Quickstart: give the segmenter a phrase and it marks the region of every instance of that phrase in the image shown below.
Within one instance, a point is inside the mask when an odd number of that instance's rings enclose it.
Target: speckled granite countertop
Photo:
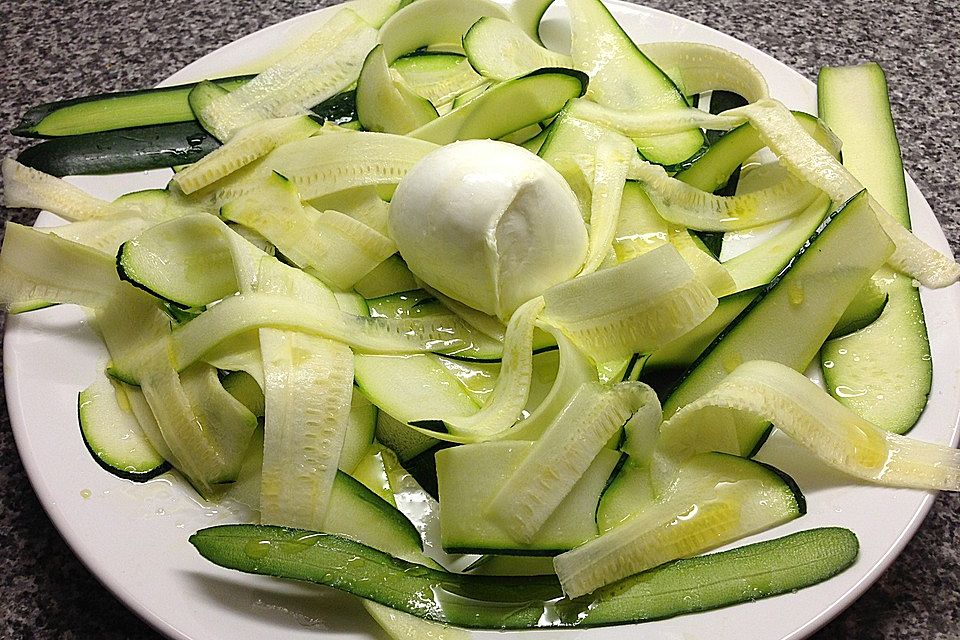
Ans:
[[[652,0],[649,4],[721,30],[766,51],[812,79],[820,66],[880,60],[888,74],[906,165],[939,216],[955,253],[960,253],[960,107],[955,89],[960,83],[960,6],[953,0],[911,0],[901,3],[860,0],[809,0],[805,3],[740,1]],[[103,91],[151,86],[182,65],[247,33],[329,3],[298,0],[184,2],[132,0],[3,0],[0,4],[0,40],[5,69],[0,79],[0,131],[9,130],[24,107],[39,102]],[[77,560],[54,529],[35,496],[16,453],[5,404],[0,407],[0,639],[157,639],[157,634],[124,608]],[[897,561],[861,599],[815,636],[819,639],[919,639],[954,640],[960,638],[960,495],[941,495],[918,533]],[[0,139],[0,155],[7,156],[26,145],[4,133]],[[4,218],[30,223],[35,213],[3,209]]]

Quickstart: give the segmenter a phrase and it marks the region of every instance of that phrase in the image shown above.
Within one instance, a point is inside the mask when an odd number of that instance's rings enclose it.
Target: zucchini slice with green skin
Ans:
[[[771,467],[735,456],[715,453],[706,453],[688,459],[680,466],[675,483],[654,501],[636,500],[633,512],[625,519],[615,524],[601,536],[555,558],[554,565],[566,594],[572,597],[584,595],[617,580],[675,559],[695,555],[794,519],[806,513],[806,502],[796,483],[788,476]],[[598,520],[613,520],[608,516],[599,516]],[[613,506],[618,511],[624,511],[623,506]],[[612,505],[607,501],[605,508],[610,509]]]
[[[511,14],[502,4],[491,0],[418,0],[404,7],[389,18],[380,29],[378,38],[383,47],[388,63],[392,63],[400,57],[430,46],[460,47],[463,36],[474,22],[485,16],[493,16],[510,20]]]
[[[21,152],[18,159],[22,164],[58,177],[66,175],[97,175],[130,172],[172,167],[193,163],[220,147],[220,143],[192,118],[188,121],[94,132],[46,140]],[[318,119],[340,124],[356,119],[355,91],[346,91],[331,98],[311,109]]]
[[[932,362],[920,294],[909,278],[884,267],[875,278],[890,299],[877,321],[858,332],[826,342],[821,352],[820,358],[828,391],[840,402],[871,423],[900,434],[910,430],[925,407],[932,382]],[[900,151],[892,118],[883,70],[874,63],[855,67],[823,68],[817,81],[820,115],[843,142],[843,163],[883,207],[909,230],[910,218]]]
[[[448,553],[503,553],[513,555],[551,555],[571,549],[595,537],[597,532],[594,516],[601,493],[620,457],[620,453],[603,448],[534,535],[522,543],[491,514],[486,513],[486,508],[508,482],[515,471],[533,452],[536,442],[511,440],[454,446],[437,452],[436,456],[441,518],[441,543]],[[477,474],[477,469],[484,469],[482,474]]]
[[[51,139],[29,148],[20,153],[17,160],[25,165],[55,176],[76,175],[96,175],[149,170],[193,163],[220,146],[216,139],[192,121],[122,129]]]
[[[144,482],[163,473],[171,468],[170,464],[155,450],[143,432],[137,419],[129,408],[124,390],[104,376],[99,378],[89,387],[78,394],[78,413],[80,428],[85,446],[99,465],[114,475],[138,482]]]
[[[154,226],[120,246],[116,261],[116,270],[120,278],[149,293],[182,308],[201,307],[238,292],[238,285],[230,243],[227,239],[229,232],[216,217],[204,214],[179,218]]]
[[[435,105],[446,105],[457,96],[486,82],[472,67],[466,57],[458,54],[443,52],[418,52],[396,60],[390,67],[392,73],[396,73],[407,87],[415,93],[425,98]]]
[[[670,78],[645,56],[624,31],[600,0],[569,0],[572,41],[571,52],[575,68],[586,70],[590,76],[589,98],[603,105],[617,109],[658,112],[688,107],[684,97]],[[686,160],[700,149],[705,139],[699,129],[677,134],[635,140],[642,155],[652,162],[671,166]]]
[[[680,560],[626,579],[594,594],[592,598],[574,601],[563,598],[555,576],[517,577],[453,574],[402,561],[357,542],[334,535],[255,525],[227,525],[203,529],[189,539],[202,556],[221,566],[250,573],[295,579],[331,586],[423,618],[465,627],[501,629],[574,626],[586,627],[647,621],[702,611],[787,593],[824,581],[852,565],[860,550],[854,532],[840,528],[814,529],[702,557]],[[340,570],[349,563],[350,572]]]
[[[467,103],[411,132],[409,136],[439,144],[446,144],[457,140],[499,138],[531,124],[543,121],[556,115],[569,100],[582,96],[587,89],[588,77],[581,72],[569,69],[555,68],[544,68],[526,75],[494,86]]]
[[[27,110],[11,133],[18,136],[42,138],[68,136],[111,130],[191,121],[195,119],[187,98],[197,84],[185,84],[175,86],[98,94],[37,105]],[[227,91],[236,89],[254,76],[236,76],[208,81]]]
[[[414,93],[403,84],[394,81],[381,45],[377,45],[367,56],[364,62],[357,82],[356,99],[358,119],[365,130],[399,134],[405,134],[424,125],[438,117],[437,111],[430,101]]]
[[[664,401],[664,416],[668,419],[680,408],[698,398],[741,364],[751,360],[772,360],[801,371],[811,362],[845,310],[870,277],[892,254],[893,246],[869,205],[865,191],[853,199],[840,211],[831,216],[784,270],[702,354]],[[746,420],[738,434],[741,454],[750,455],[767,429],[762,420],[750,429]]]

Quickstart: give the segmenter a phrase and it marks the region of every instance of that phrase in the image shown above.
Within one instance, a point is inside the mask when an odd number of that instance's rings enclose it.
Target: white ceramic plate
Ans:
[[[198,501],[193,491],[171,473],[140,486],[114,477],[100,469],[84,448],[77,429],[76,396],[92,379],[107,355],[79,309],[58,307],[8,319],[4,356],[6,393],[17,444],[31,480],[50,517],[76,553],[110,590],[153,626],[175,639],[236,640],[268,638],[357,640],[384,637],[355,599],[331,590],[229,572],[202,561],[186,539],[197,528],[239,520],[245,515]],[[853,482],[824,466],[776,435],[765,446],[760,457],[794,476],[807,496],[810,511],[805,517],[754,539],[776,537],[801,529],[830,525],[848,527],[858,534],[862,552],[855,566],[828,582],[796,593],[711,612],[644,624],[642,635],[651,640],[683,638],[794,640],[812,633],[860,595],[893,560],[913,534],[932,504],[930,493],[882,488]],[[960,287],[922,293],[933,349],[934,383],[929,406],[910,436],[943,444],[957,442],[960,393],[960,345],[955,338],[960,328]],[[728,36],[665,13],[624,3],[611,3],[614,14],[637,41],[668,40],[699,41],[723,46],[751,60],[767,76],[773,96],[796,108],[816,113],[815,85],[772,58]],[[330,14],[321,11],[268,28],[216,51],[173,75],[168,82],[183,82],[224,75],[249,67],[285,48]],[[166,184],[169,174],[164,172],[78,179],[74,182],[103,198]],[[475,634],[497,639],[610,640],[628,635],[630,626],[604,629]],[[917,235],[943,251],[950,251],[931,211],[913,182],[908,180],[910,203]],[[565,39],[565,10],[553,8],[542,28],[547,39]],[[39,225],[55,224],[56,218],[43,213]]]

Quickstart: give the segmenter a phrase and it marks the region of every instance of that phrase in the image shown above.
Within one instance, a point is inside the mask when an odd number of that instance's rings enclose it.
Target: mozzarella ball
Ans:
[[[469,140],[446,145],[428,154],[410,170],[398,185],[390,206],[389,227],[400,253],[413,273],[428,286],[471,307],[506,321],[516,308],[552,286],[574,277],[586,259],[588,244],[587,234],[576,196],[561,175],[545,161],[521,147],[494,140]]]

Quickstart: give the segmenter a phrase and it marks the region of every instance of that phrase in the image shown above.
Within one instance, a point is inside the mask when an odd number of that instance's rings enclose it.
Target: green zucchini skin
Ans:
[[[129,452],[113,447],[117,442],[109,430],[98,429],[96,422],[101,416],[84,410],[85,392],[79,392],[78,397],[78,423],[82,441],[94,460],[101,468],[118,477],[135,482],[141,483],[152,479],[172,469],[171,463],[161,458],[150,468],[146,468],[142,463],[142,459],[130,457]],[[99,444],[95,444],[91,439],[99,436]],[[130,470],[139,466],[139,470]]]
[[[69,175],[97,175],[148,170],[194,163],[220,146],[218,141],[194,121],[181,123],[166,124],[84,134],[47,140],[25,150],[18,156],[18,161],[25,165],[58,177]]]
[[[187,122],[172,123],[95,132],[49,139],[22,151],[17,159],[23,164],[57,177],[68,175],[99,175],[150,170],[194,163],[220,146],[219,142],[199,125],[195,119]],[[355,101],[352,90],[333,97],[313,109],[318,118],[336,123],[348,122],[355,117]]]
[[[131,127],[185,122],[194,119],[186,97],[197,83],[190,83],[174,86],[137,90],[102,93],[40,104],[29,108],[23,115],[20,123],[11,130],[12,134],[23,137],[45,138],[67,136]],[[212,80],[227,89],[234,88],[254,77],[249,75],[243,75]],[[118,126],[116,109],[125,105],[136,106],[136,115],[126,116],[131,119]],[[56,114],[62,117],[74,111],[70,118],[76,118],[78,122],[69,126],[63,122],[55,127],[50,125],[50,117]]]
[[[428,620],[472,628],[519,629],[542,627],[587,627],[641,622],[712,609],[795,591],[838,574],[855,562],[860,546],[854,532],[840,528],[813,529],[719,553],[674,561],[601,589],[590,596],[571,601],[563,597],[556,576],[493,576],[454,574],[403,561],[352,540],[330,534],[256,525],[224,525],[200,530],[189,539],[203,557],[221,566],[249,573],[295,579],[330,586]]]
[[[861,217],[865,200],[862,192],[825,220],[819,229],[800,249],[787,265],[713,341],[665,396],[663,403],[664,415],[670,417],[681,407],[700,395],[730,368],[729,360],[772,359],[802,371],[817,353],[842,313],[841,303],[847,306],[864,284],[858,283],[851,272],[830,282],[830,265],[822,255],[845,251],[864,251],[864,264],[858,270],[858,276],[869,266],[879,267],[885,258],[884,236],[863,226],[869,215]],[[778,334],[787,317],[793,317],[791,309],[806,316],[802,324],[791,328],[790,342]],[[767,429],[759,422],[751,443],[744,434],[743,455],[755,450]],[[802,294],[804,287],[811,288],[801,300],[791,300],[792,292],[797,286]],[[831,286],[832,297],[824,297],[823,288]],[[860,233],[863,239],[858,248],[855,241],[856,233]],[[837,312],[836,316],[829,323],[825,314]],[[817,316],[811,310],[819,308],[821,315]],[[773,314],[781,320],[778,327]],[[758,345],[755,349],[743,345]]]

